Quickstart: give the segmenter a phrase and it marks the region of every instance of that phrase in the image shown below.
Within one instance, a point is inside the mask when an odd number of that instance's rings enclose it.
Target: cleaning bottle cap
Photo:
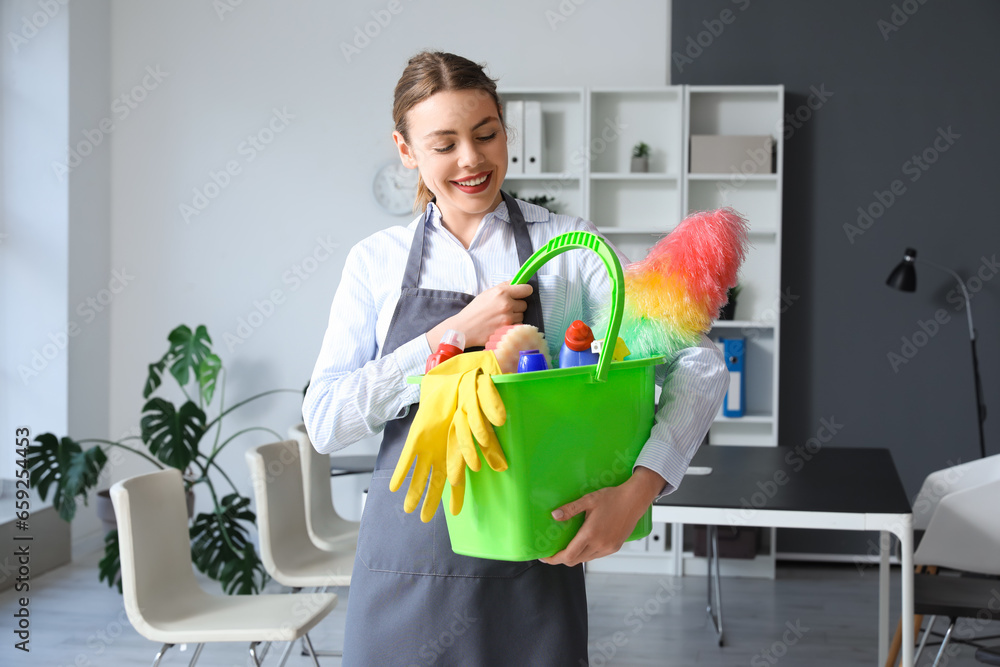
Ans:
[[[458,330],[448,329],[442,337],[440,343],[443,344],[447,344],[458,348],[464,351],[466,343],[466,341],[464,333]]]
[[[565,340],[565,344],[569,349],[579,352],[589,350],[594,338],[592,331],[588,325],[579,320],[574,320],[566,331]]]

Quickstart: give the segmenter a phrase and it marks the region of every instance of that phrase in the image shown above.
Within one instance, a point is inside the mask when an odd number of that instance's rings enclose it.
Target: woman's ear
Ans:
[[[400,132],[394,130],[393,135],[393,139],[396,145],[402,164],[406,167],[412,169],[417,168],[417,162],[413,150],[406,141]]]

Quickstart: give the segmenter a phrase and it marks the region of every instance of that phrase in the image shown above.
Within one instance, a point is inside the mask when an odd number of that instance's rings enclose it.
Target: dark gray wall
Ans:
[[[785,84],[787,113],[800,115],[786,131],[782,281],[799,298],[782,317],[779,444],[797,445],[816,435],[824,417],[844,425],[828,446],[889,447],[911,499],[929,471],[979,457],[973,379],[965,306],[955,302],[957,283],[944,272],[918,265],[918,290],[912,295],[891,290],[883,284],[906,246],[914,246],[922,257],[950,267],[970,281],[985,401],[992,414],[986,421],[987,454],[1000,453],[1000,271],[1000,221],[994,200],[1000,174],[1000,3],[993,0],[804,2],[793,0],[674,0],[672,22],[672,84]],[[782,552],[817,547],[857,551],[857,536],[809,536],[783,531],[778,543]],[[870,208],[895,182],[898,195],[865,230],[858,226],[858,207]],[[913,356],[893,369],[888,354],[903,355],[903,338],[922,346],[904,350]],[[926,151],[933,162],[923,170],[910,160]],[[816,89],[831,93],[825,103],[813,96]],[[940,308],[945,324],[929,326]],[[935,139],[950,130],[955,136],[948,143]],[[845,223],[862,232],[849,238]],[[690,47],[689,38],[708,46]],[[921,321],[933,335],[922,334]]]

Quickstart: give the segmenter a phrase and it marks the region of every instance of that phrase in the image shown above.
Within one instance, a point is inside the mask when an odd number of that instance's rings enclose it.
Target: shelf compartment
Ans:
[[[555,174],[558,179],[565,173],[577,173],[583,169],[587,156],[579,142],[584,135],[583,89],[545,90],[525,88],[500,90],[501,99],[505,102],[514,100],[537,101],[541,103],[544,144],[542,154],[542,170],[548,174]],[[530,178],[544,178],[545,174],[526,174]]]
[[[590,206],[590,215],[595,224],[609,228],[656,230],[665,235],[678,224],[677,216],[680,209],[680,191],[676,182],[652,180],[639,180],[613,181],[596,180],[591,183]]]
[[[503,190],[509,193],[514,192],[520,200],[524,200],[541,195],[546,195],[555,198],[555,209],[550,208],[554,213],[568,215],[576,217],[584,217],[582,205],[581,183],[579,179],[556,180],[542,179],[516,179],[512,180],[508,178],[504,181]]]
[[[672,174],[681,173],[684,148],[682,144],[683,95],[680,86],[659,89],[600,89],[591,91],[591,109],[588,138],[591,157],[591,170],[595,173],[629,173],[632,149],[640,141],[650,146],[649,173]]]
[[[775,180],[748,180],[739,185],[717,180],[689,181],[688,196],[688,211],[709,210],[730,206],[747,218],[752,233],[775,233],[779,222],[781,207],[780,194]]]

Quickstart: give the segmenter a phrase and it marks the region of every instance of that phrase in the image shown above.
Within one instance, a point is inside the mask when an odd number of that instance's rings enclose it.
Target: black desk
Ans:
[[[702,446],[692,460],[692,474],[700,467],[712,468],[708,475],[688,474],[677,491],[658,500],[653,507],[653,520],[661,522],[716,525],[880,531],[879,665],[885,664],[889,643],[889,533],[895,534],[901,541],[902,581],[902,637],[913,637],[913,547],[911,507],[888,451],[883,449],[827,448],[812,452],[803,448],[768,447]],[[912,667],[914,648],[912,642],[903,641],[902,666]]]

